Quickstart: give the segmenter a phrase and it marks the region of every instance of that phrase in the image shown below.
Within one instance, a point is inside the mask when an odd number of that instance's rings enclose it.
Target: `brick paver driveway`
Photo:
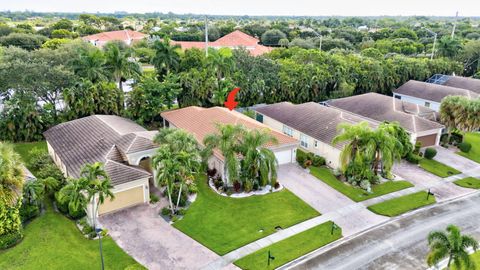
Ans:
[[[351,200],[312,175],[307,171],[295,164],[288,164],[279,166],[278,177],[279,182],[296,195],[322,214],[329,214],[334,222],[342,227],[342,232],[344,236],[348,236],[385,221],[388,218],[372,213],[363,206]]]
[[[177,230],[157,215],[161,206],[157,204],[156,206],[150,205],[141,205],[123,210],[118,212],[101,217],[100,222],[108,231],[117,244],[136,260],[151,270],[160,269],[198,269],[221,257],[184,234]],[[235,266],[231,265],[227,267],[234,270]]]

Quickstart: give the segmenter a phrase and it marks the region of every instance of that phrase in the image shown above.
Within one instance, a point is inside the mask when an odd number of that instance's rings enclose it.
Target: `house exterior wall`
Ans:
[[[323,142],[304,134],[297,130],[290,127],[292,130],[292,137],[300,141],[301,134],[306,137],[307,147],[301,144],[300,144],[299,148],[306,151],[316,154],[325,158],[327,165],[333,168],[338,168],[339,166],[340,153],[341,151],[329,144]],[[268,126],[278,131],[283,133],[284,124],[270,117],[263,115],[263,123]],[[315,146],[315,141],[317,142],[317,146]]]
[[[400,100],[415,104],[430,108],[431,109],[437,112],[439,112],[440,108],[440,103],[437,102],[424,99],[410,96],[396,93],[393,93],[394,97],[399,97]]]
[[[68,176],[67,168],[66,167],[58,156],[53,148],[49,143],[47,140],[47,147],[49,155],[50,155],[54,162],[57,166],[62,172],[65,177],[69,177]]]

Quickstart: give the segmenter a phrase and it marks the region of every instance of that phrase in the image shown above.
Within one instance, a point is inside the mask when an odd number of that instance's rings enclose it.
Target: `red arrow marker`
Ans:
[[[237,87],[238,88],[235,88],[228,94],[227,99],[224,103],[225,107],[232,111],[238,104],[239,103],[235,101],[235,97],[238,92],[241,89]]]

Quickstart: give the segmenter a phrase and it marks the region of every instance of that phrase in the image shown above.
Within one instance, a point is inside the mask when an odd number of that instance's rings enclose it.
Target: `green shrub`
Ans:
[[[471,150],[472,146],[470,143],[466,142],[463,142],[458,144],[458,147],[462,152],[467,153]]]
[[[0,250],[6,249],[11,247],[15,245],[22,239],[23,235],[21,231],[19,231],[17,232],[9,233],[1,235],[0,236]]]
[[[184,184],[182,187],[182,192],[180,197],[179,206],[185,206],[188,198],[188,189],[187,185]],[[172,201],[176,204],[176,203],[178,199],[179,189],[180,191],[180,185],[178,184],[173,186],[171,197],[172,197]],[[166,196],[168,196],[167,189],[165,189],[164,194]]]
[[[171,214],[171,210],[167,207],[163,207],[161,210],[161,215],[165,216],[169,216]]]
[[[243,186],[244,187],[244,191],[248,193],[249,192],[251,192],[253,188],[253,184],[251,180],[247,180],[247,182],[246,180]]]
[[[153,204],[158,202],[159,201],[159,197],[155,194],[150,194],[150,203],[151,203]]]
[[[316,154],[313,158],[312,163],[313,166],[318,167],[322,166],[326,164],[326,162],[325,158],[317,155]]]
[[[198,188],[195,182],[191,182],[193,183],[188,184],[188,193],[191,194],[196,194],[198,192]]]
[[[297,163],[301,166],[304,167],[304,164],[306,160],[306,156],[302,154],[299,154],[299,151],[301,150],[297,150],[297,154],[296,159]]]
[[[422,158],[421,156],[411,153],[410,153],[406,156],[406,160],[411,163],[415,164],[419,164],[419,163]]]
[[[84,210],[82,209],[78,211],[71,211],[68,206],[68,202],[64,202],[64,203],[59,200],[59,192],[56,192],[54,198],[55,196],[55,203],[57,207],[58,210],[65,215],[73,219],[79,219],[86,216],[86,214]]]
[[[415,147],[413,153],[416,154],[420,153],[420,148],[422,147],[422,143],[419,141],[418,140],[415,144]]]
[[[437,154],[437,150],[433,148],[426,148],[424,155],[425,158],[428,159],[433,159],[436,155]]]
[[[451,144],[456,145],[462,142],[463,140],[463,135],[457,132],[455,132],[451,134],[450,141]]]
[[[177,212],[178,215],[184,216],[186,214],[187,210],[183,208],[180,208]]]
[[[22,222],[23,223],[24,223],[36,217],[40,214],[40,210],[39,206],[35,204],[33,205],[25,203],[20,207],[19,211]]]

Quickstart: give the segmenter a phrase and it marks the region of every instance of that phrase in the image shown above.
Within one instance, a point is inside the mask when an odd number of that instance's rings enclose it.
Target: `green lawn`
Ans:
[[[243,269],[274,269],[297,258],[321,247],[342,237],[341,230],[340,228],[334,230],[333,236],[331,233],[332,223],[333,222],[329,221],[283,240],[257,251],[235,262],[236,265]],[[268,251],[271,251],[271,256],[276,258],[270,262],[270,266],[267,265]]]
[[[403,196],[389,200],[376,204],[369,206],[368,209],[375,213],[382,215],[391,217],[399,215],[412,210],[417,209],[421,207],[435,203],[436,201],[434,196],[430,195],[427,201],[427,193],[428,192],[424,191],[419,192]]]
[[[437,161],[436,160],[424,158],[420,160],[419,165],[425,170],[431,173],[443,178],[458,174],[462,173],[461,172],[449,166]]]
[[[222,255],[256,240],[264,237],[275,232],[275,226],[286,228],[319,215],[319,213],[289,191],[285,189],[281,191],[265,195],[242,198],[230,198],[216,194],[208,185],[205,176],[199,176],[198,181],[198,195],[196,201],[191,205],[183,219],[176,222],[174,226],[178,229],[217,253]]]
[[[78,230],[73,222],[62,215],[53,211],[50,204],[45,214],[37,218],[27,225],[24,232],[25,236],[22,242],[16,246],[4,251],[0,251],[0,269],[37,269],[41,270],[46,269],[100,269],[99,245],[98,241],[86,239]],[[116,243],[109,237],[103,239],[103,249],[106,269],[145,269],[116,245]]]
[[[466,133],[464,136],[463,141],[466,142],[470,143],[472,146],[471,150],[467,153],[460,152],[456,152],[460,155],[470,159],[476,162],[480,163],[480,133]]]
[[[468,178],[461,179],[454,182],[457,185],[462,187],[476,189],[480,189],[480,179],[479,179],[472,177],[466,177]]]
[[[14,146],[15,151],[22,157],[22,161],[26,164],[28,164],[30,160],[29,156],[29,152],[34,148],[38,148],[43,150],[46,152],[48,151],[46,141],[39,141],[41,142],[21,143],[15,143]]]
[[[368,193],[360,188],[354,187],[340,181],[332,174],[331,170],[325,167],[320,167],[320,168],[311,166],[310,169],[310,173],[330,186],[356,202],[362,201],[376,197],[407,188],[414,186],[410,182],[406,181],[390,181],[380,184],[372,186],[372,193]]]
[[[470,256],[473,260],[475,264],[477,269],[480,267],[480,251],[478,251],[470,255]],[[452,263],[451,269],[454,270],[467,270],[467,268],[463,267],[461,268],[463,269],[459,269],[454,265]]]

